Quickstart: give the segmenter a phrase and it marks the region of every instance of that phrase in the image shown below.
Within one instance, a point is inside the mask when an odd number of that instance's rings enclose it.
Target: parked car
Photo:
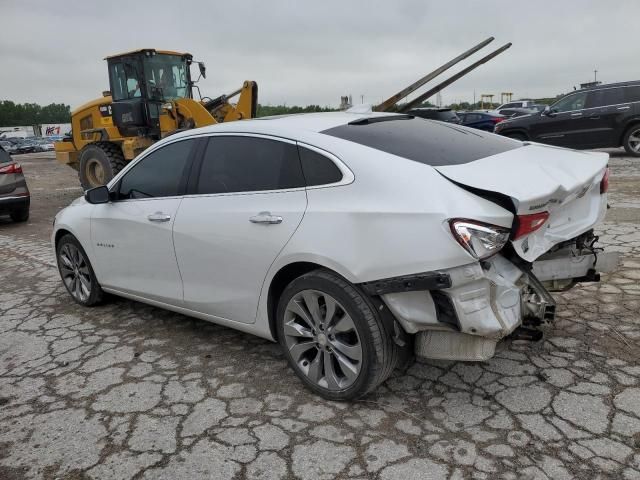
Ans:
[[[494,111],[498,112],[497,111],[508,108],[531,108],[536,103],[532,100],[516,100],[518,101],[514,101],[503,104],[496,108]]]
[[[2,140],[1,142],[0,140],[0,146],[9,154],[10,154],[14,153],[16,149],[15,145],[11,142]]]
[[[4,215],[7,214],[16,222],[23,222],[29,219],[30,195],[22,169],[21,165],[17,162],[4,150],[3,146],[0,145],[0,214]]]
[[[16,144],[15,154],[19,154],[32,153],[36,152],[40,150],[40,148],[36,141],[32,139],[26,139]]]
[[[443,121],[456,124],[460,123],[460,119],[456,113],[452,109],[446,108],[417,108],[409,111],[409,114],[422,118]]]
[[[51,139],[47,137],[43,137],[37,141],[39,150],[37,151],[45,152],[50,151],[54,151],[54,141]]]
[[[375,389],[414,348],[417,356],[455,360],[486,360],[492,356],[497,342],[514,331],[526,319],[552,321],[555,305],[544,284],[567,289],[578,281],[597,280],[596,270],[609,271],[616,255],[598,250],[596,264],[592,229],[606,214],[608,180],[607,153],[584,153],[519,142],[493,134],[398,114],[332,112],[233,122],[177,133],[156,143],[127,165],[108,185],[91,189],[55,216],[52,238],[61,279],[72,298],[83,306],[97,305],[107,292],[228,326],[279,342],[292,369],[307,387],[324,397],[341,400],[355,398]]]
[[[566,95],[538,114],[508,120],[496,126],[495,133],[521,140],[532,140],[537,142],[580,149],[614,147],[623,146],[629,154],[636,157],[640,156],[640,81],[603,85],[579,90]]]
[[[538,111],[537,109],[529,108],[504,108],[496,112],[497,114],[506,118],[513,118],[537,113]]]
[[[493,132],[495,125],[504,120],[505,116],[490,112],[479,112],[470,112],[458,113],[462,125],[490,132]]]

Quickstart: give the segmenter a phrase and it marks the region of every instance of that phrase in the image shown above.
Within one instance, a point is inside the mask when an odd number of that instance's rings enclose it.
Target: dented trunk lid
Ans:
[[[516,214],[527,215],[547,211],[550,217],[541,228],[532,233],[512,242],[514,249],[524,260],[533,261],[556,244],[571,239],[592,228],[603,219],[606,212],[606,194],[600,194],[600,184],[608,163],[609,154],[598,152],[581,152],[567,149],[526,143],[522,148],[511,150],[465,164],[434,167],[448,179],[461,186],[469,188],[475,193],[493,201],[506,197],[510,199]]]

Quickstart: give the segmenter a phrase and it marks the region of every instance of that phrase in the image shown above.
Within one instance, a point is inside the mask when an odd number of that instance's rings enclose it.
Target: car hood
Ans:
[[[443,176],[456,183],[474,189],[474,193],[489,198],[491,193],[497,193],[510,198],[516,214],[525,215],[548,211],[549,218],[544,226],[531,234],[512,243],[522,258],[532,261],[556,244],[573,238],[591,228],[602,219],[606,210],[606,195],[601,195],[599,186],[608,162],[609,154],[597,152],[581,152],[529,143],[522,147],[471,162],[466,164],[435,167]]]

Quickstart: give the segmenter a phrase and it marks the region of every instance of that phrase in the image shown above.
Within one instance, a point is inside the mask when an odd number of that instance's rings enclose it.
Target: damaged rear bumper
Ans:
[[[618,253],[577,250],[573,242],[548,253],[531,263],[499,254],[488,260],[420,275],[420,281],[413,281],[412,277],[385,280],[362,285],[371,294],[373,286],[393,315],[407,333],[416,335],[415,348],[417,356],[440,359],[477,361],[486,360],[493,356],[497,342],[507,336],[524,323],[534,325],[554,321],[555,303],[549,291],[569,288],[577,282],[599,280],[599,273],[611,272],[618,264]]]

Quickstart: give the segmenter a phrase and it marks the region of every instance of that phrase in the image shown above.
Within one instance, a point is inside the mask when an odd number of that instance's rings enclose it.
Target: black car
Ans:
[[[508,119],[496,125],[495,133],[522,140],[528,140],[560,146],[581,149],[615,147],[623,146],[630,155],[640,157],[640,81],[604,85],[578,90],[563,97],[541,112],[512,119]]]
[[[496,113],[490,112],[459,112],[458,115],[460,118],[462,125],[486,131],[493,132],[496,125],[505,120],[505,117]]]
[[[528,115],[536,113],[541,110],[530,108],[504,108],[495,112],[496,113],[507,118],[513,118],[521,116]]]
[[[0,146],[0,215],[8,214],[16,222],[22,222],[27,221],[29,217],[30,201],[30,193],[20,164],[18,163]]]
[[[417,108],[409,111],[409,114],[417,117],[429,119],[442,121],[452,123],[460,123],[460,119],[456,113],[452,110],[448,108]]]

